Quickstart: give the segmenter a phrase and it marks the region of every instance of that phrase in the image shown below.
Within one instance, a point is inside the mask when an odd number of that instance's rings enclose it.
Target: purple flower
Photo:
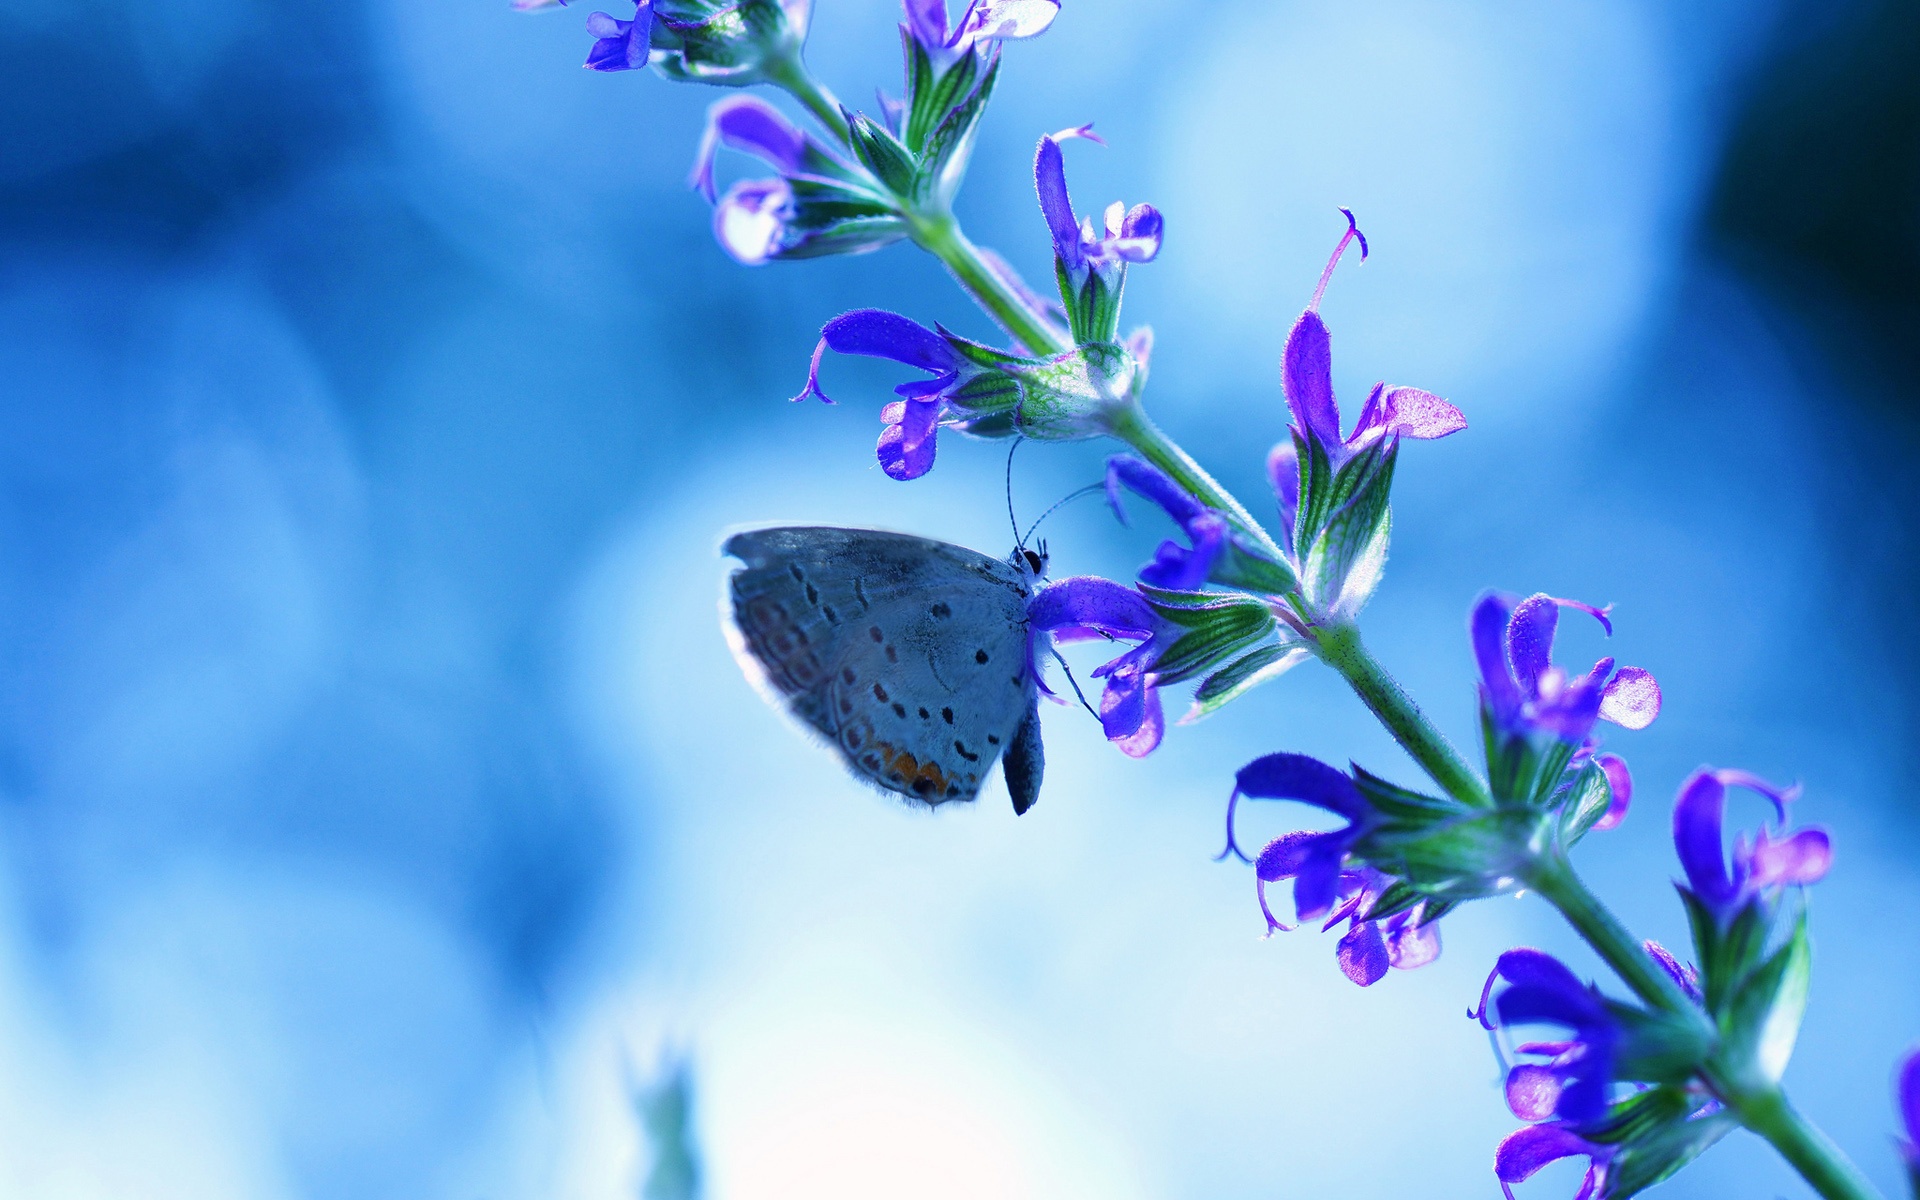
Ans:
[[[1226,517],[1198,502],[1165,473],[1145,461],[1129,455],[1115,455],[1107,461],[1106,492],[1111,508],[1123,525],[1128,523],[1119,493],[1122,485],[1160,506],[1186,532],[1192,548],[1183,547],[1169,539],[1156,550],[1154,561],[1141,569],[1139,579],[1152,586],[1173,590],[1195,590],[1207,581],[1217,560],[1227,550],[1231,529]]]
[[[1524,1181],[1552,1162],[1569,1157],[1587,1157],[1590,1164],[1579,1190],[1572,1200],[1593,1200],[1604,1195],[1609,1163],[1619,1147],[1589,1142],[1561,1123],[1525,1126],[1506,1137],[1496,1150],[1495,1173],[1507,1200],[1515,1200],[1510,1184]]]
[[[1368,249],[1350,211],[1341,209],[1350,223],[1322,274],[1311,301],[1289,333],[1283,356],[1283,386],[1294,420],[1294,430],[1322,449],[1334,468],[1374,442],[1402,436],[1423,439],[1439,438],[1467,427],[1461,411],[1447,401],[1421,389],[1375,384],[1351,433],[1342,438],[1340,415],[1331,383],[1330,336],[1317,308],[1335,266],[1349,243],[1358,240],[1363,261]],[[1286,467],[1286,456],[1278,449],[1268,468],[1276,473]],[[1297,466],[1294,462],[1294,493],[1297,498]]]
[[[1159,616],[1137,591],[1106,579],[1083,576],[1061,580],[1042,589],[1028,604],[1029,627],[1036,644],[1045,635],[1062,642],[1099,638],[1129,641],[1138,645],[1093,671],[1095,678],[1106,678],[1099,714],[1105,736],[1130,757],[1144,757],[1158,746],[1164,731],[1164,716],[1158,690],[1161,680],[1155,672],[1156,658],[1180,633]]]
[[[859,199],[860,185],[852,169],[768,103],[751,96],[733,96],[714,103],[687,183],[715,206],[713,225],[716,239],[729,254],[745,265],[759,265],[774,258],[819,252],[821,228],[800,228],[793,181]],[[758,157],[780,173],[779,178],[741,180],[717,200],[713,170],[718,151],[723,145]],[[843,252],[878,248],[895,237],[874,236],[857,246],[836,245]],[[893,223],[866,218],[869,225]],[[884,211],[875,199],[875,212]]]
[[[1905,1136],[1899,1143],[1900,1149],[1916,1185],[1920,1190],[1920,1047],[1916,1047],[1906,1056],[1899,1069],[1896,1082],[1897,1101]]]
[[[1832,863],[1830,835],[1815,826],[1788,834],[1786,805],[1800,794],[1798,787],[1781,789],[1745,771],[1701,768],[1682,785],[1676,801],[1673,822],[1675,847],[1693,894],[1724,923],[1756,898],[1787,886],[1811,884],[1823,878]],[[1773,803],[1779,823],[1771,835],[1764,826],[1755,832],[1750,843],[1745,833],[1734,837],[1730,867],[1723,843],[1726,791],[1729,786],[1751,789]]]
[[[1061,9],[1058,0],[972,0],[959,22],[949,30],[946,0],[903,0],[907,20],[902,29],[926,50],[933,63],[943,68],[984,43],[1031,38],[1045,32]]]
[[[1062,142],[1076,137],[1098,141],[1088,125],[1042,137],[1035,159],[1035,180],[1040,207],[1052,237],[1061,292],[1076,343],[1107,342],[1116,337],[1120,297],[1127,265],[1152,261],[1162,246],[1163,218],[1156,208],[1144,203],[1128,208],[1117,200],[1106,209],[1098,227],[1090,216],[1075,217],[1064,176]]]
[[[1574,608],[1596,617],[1610,636],[1612,629],[1607,611],[1574,601],[1537,594],[1520,601],[1501,593],[1488,593],[1477,603],[1470,622],[1473,644],[1481,675],[1481,699],[1495,726],[1510,734],[1526,736],[1538,731],[1575,744],[1584,744],[1596,721],[1606,720],[1635,730],[1645,728],[1657,717],[1662,697],[1652,674],[1634,666],[1614,670],[1614,659],[1602,658],[1587,674],[1573,678],[1549,660],[1560,607]]]
[[[825,350],[890,359],[929,372],[933,377],[900,385],[894,390],[904,399],[885,405],[880,416],[887,426],[876,445],[877,456],[887,476],[904,482],[924,475],[934,463],[936,433],[943,419],[958,418],[958,423],[1008,411],[1018,398],[1018,388],[962,352],[963,347],[986,351],[942,331],[929,330],[905,317],[883,310],[862,308],[828,321],[812,358],[806,385],[795,401],[817,396],[825,403],[834,403],[820,388],[818,373]]]
[[[583,65],[588,69],[609,72],[637,69],[647,65],[649,58],[649,43],[653,19],[652,0],[638,0],[634,20],[621,21],[599,10],[589,15],[586,24],[587,32],[597,39]]]
[[[1620,1025],[1597,994],[1554,957],[1535,949],[1521,948],[1502,953],[1484,987],[1479,1009],[1474,1015],[1488,1029],[1526,1024],[1550,1024],[1565,1028],[1572,1036],[1566,1040],[1526,1043],[1514,1047],[1515,1053],[1544,1059],[1512,1066],[1506,1084],[1506,1098],[1513,1115],[1532,1122],[1555,1118],[1577,1125],[1597,1119],[1607,1111],[1615,1050],[1620,1038]],[[1489,1006],[1495,982],[1504,979],[1508,985]],[[1488,1017],[1497,1011],[1497,1024]]]

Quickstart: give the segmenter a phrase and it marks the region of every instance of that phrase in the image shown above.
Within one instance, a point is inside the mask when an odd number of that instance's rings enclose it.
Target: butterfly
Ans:
[[[722,550],[745,565],[728,578],[726,625],[736,659],[770,699],[826,739],[858,779],[927,806],[974,799],[998,757],[1016,814],[1024,814],[1037,800],[1044,764],[1034,672],[1029,656],[1027,604],[1045,567],[1044,556],[1021,547],[1004,562],[952,544],[905,534],[833,527],[778,527],[735,534]]]

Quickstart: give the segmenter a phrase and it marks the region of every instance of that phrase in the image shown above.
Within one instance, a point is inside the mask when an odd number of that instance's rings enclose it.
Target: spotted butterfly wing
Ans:
[[[1017,813],[1024,813],[1036,801],[1044,766],[1035,685],[1028,663],[1026,602],[1033,592],[1034,571],[943,542],[897,533],[827,527],[786,527],[751,531],[730,537],[722,549],[745,565],[728,580],[729,637],[742,667],[785,709],[825,738],[859,779],[927,805],[972,800],[998,757]]]

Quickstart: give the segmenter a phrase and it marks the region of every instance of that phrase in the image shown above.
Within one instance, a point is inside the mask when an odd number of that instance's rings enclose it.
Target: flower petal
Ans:
[[[1402,436],[1417,439],[1436,439],[1467,428],[1467,423],[1461,411],[1449,402],[1433,394],[1417,388],[1395,386],[1386,389],[1381,407],[1382,437]]]
[[[1311,831],[1295,831],[1270,841],[1255,859],[1256,875],[1265,882],[1278,882],[1295,877],[1312,855],[1315,841],[1325,835]]]
[[[716,239],[729,254],[744,265],[761,265],[776,255],[780,249],[792,210],[792,194],[786,182],[780,179],[740,180],[730,188],[713,211],[713,228]]]
[[[1303,921],[1319,920],[1330,911],[1338,898],[1341,869],[1345,854],[1346,839],[1337,834],[1319,834],[1309,846],[1309,851],[1295,880],[1294,896],[1297,917]]]
[[[1552,598],[1540,592],[1523,600],[1514,608],[1506,630],[1506,648],[1517,682],[1529,697],[1539,698],[1542,677],[1551,667],[1551,652],[1557,624],[1558,603]]]
[[[1525,1121],[1536,1122],[1546,1120],[1553,1116],[1560,1102],[1562,1091],[1562,1082],[1558,1072],[1542,1064],[1521,1064],[1509,1071],[1505,1086],[1506,1102],[1513,1115]]]
[[[1296,753],[1275,753],[1260,757],[1239,770],[1236,775],[1236,785],[1242,794],[1252,799],[1280,799],[1297,800],[1328,810],[1357,822],[1366,817],[1369,811],[1361,793],[1345,773],[1310,756]]]
[[[649,58],[650,34],[653,16],[650,0],[640,0],[632,21],[620,21],[605,13],[596,12],[589,15],[586,25],[588,33],[597,39],[584,65],[588,69],[610,72],[642,68],[647,65]]]
[[[1124,753],[1133,758],[1145,757],[1158,747],[1163,736],[1165,725],[1164,713],[1159,692],[1149,681],[1144,689],[1144,711],[1140,722],[1133,733],[1120,737],[1109,738]]]
[[[1059,0],[974,0],[953,33],[950,43],[957,48],[964,48],[982,40],[1017,40],[1037,36],[1047,29],[1060,11]]]
[[[1920,1143],[1920,1048],[1916,1048],[1907,1055],[1899,1070],[1897,1092],[1899,1108],[1908,1139],[1912,1143]]]
[[[937,374],[956,370],[962,363],[958,355],[940,335],[899,314],[879,309],[852,310],[829,321],[822,329],[822,337],[836,352],[885,358]]]
[[[793,174],[802,167],[807,143],[805,134],[776,109],[755,96],[730,96],[712,105],[688,184],[712,203],[715,199],[713,166],[719,145],[724,145],[755,155],[783,174]]]
[[[1059,142],[1051,137],[1042,137],[1035,159],[1035,181],[1040,207],[1051,234],[1056,255],[1072,270],[1077,270],[1084,262],[1079,224],[1074,217],[1064,175],[1064,162]]]
[[[1341,447],[1340,420],[1331,382],[1330,335],[1318,313],[1310,309],[1302,313],[1289,333],[1283,356],[1283,387],[1289,407],[1301,432],[1313,437],[1333,455]]]
[[[898,401],[884,407],[882,416],[890,422],[878,441],[875,452],[885,474],[899,482],[920,478],[931,469],[935,458],[937,425],[942,403],[936,399]]]
[[[1115,253],[1128,262],[1141,263],[1152,261],[1160,251],[1163,239],[1164,221],[1159,211],[1151,205],[1142,203],[1128,211],[1112,244]]]
[[[1618,755],[1607,753],[1596,757],[1595,762],[1606,776],[1611,796],[1607,811],[1591,827],[1599,831],[1611,830],[1623,822],[1630,806],[1632,794],[1632,779],[1627,764]]]
[[[1438,958],[1441,948],[1438,923],[1417,920],[1421,910],[1417,908],[1410,912],[1397,915],[1387,923],[1386,937],[1390,965],[1396,969],[1411,970],[1427,965]]]
[[[1797,831],[1783,840],[1772,840],[1764,828],[1758,833],[1755,844],[1749,854],[1750,886],[1763,887],[1812,884],[1825,877],[1832,864],[1831,837],[1821,828],[1808,828]]]
[[[1369,986],[1385,976],[1389,966],[1387,945],[1376,923],[1368,921],[1355,921],[1336,946],[1336,958],[1341,970],[1352,982],[1363,987]]]
[[[945,45],[948,35],[946,0],[904,0],[903,4],[910,34],[923,46],[932,47]]]
[[[1503,1184],[1522,1182],[1550,1163],[1566,1157],[1583,1156],[1591,1158],[1604,1152],[1602,1148],[1581,1138],[1563,1126],[1552,1124],[1530,1126],[1516,1131],[1503,1140],[1496,1151],[1495,1170],[1497,1179]]]
[[[1506,652],[1506,632],[1514,606],[1513,598],[1503,593],[1490,592],[1483,595],[1476,604],[1470,619],[1471,637],[1485,695],[1497,718],[1504,723],[1510,721],[1523,704],[1523,698],[1509,667]]]
[[[1092,576],[1078,576],[1057,581],[1046,586],[1028,602],[1028,620],[1033,628],[1043,631],[1070,628],[1083,628],[1120,638],[1136,640],[1150,637],[1156,628],[1156,620],[1152,610],[1137,590],[1106,579]]]
[[[1119,489],[1121,485],[1158,505],[1175,521],[1183,526],[1209,510],[1160,469],[1132,455],[1118,454],[1107,459],[1106,492],[1111,506],[1123,525],[1128,523],[1120,501]]]
[[[1300,483],[1297,448],[1290,439],[1274,445],[1267,459],[1268,478],[1277,500],[1286,543],[1291,547],[1298,507]]]
[[[1659,686],[1651,673],[1637,667],[1622,667],[1603,688],[1599,717],[1632,730],[1640,730],[1650,725],[1659,714],[1662,698]]]
[[[1728,873],[1723,840],[1725,787],[1713,771],[1702,768],[1684,782],[1676,799],[1673,820],[1673,829],[1676,852],[1693,891],[1711,906],[1719,907],[1733,901],[1737,888]]]

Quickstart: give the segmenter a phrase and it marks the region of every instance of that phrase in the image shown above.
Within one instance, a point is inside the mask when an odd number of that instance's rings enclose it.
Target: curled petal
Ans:
[[[950,44],[957,48],[965,48],[979,41],[992,40],[1017,40],[1037,36],[1047,29],[1060,11],[1058,0],[974,0],[954,31]]]
[[[729,254],[744,265],[760,265],[776,255],[780,250],[793,208],[792,191],[782,179],[741,180],[731,187],[715,208],[713,226],[716,239]]]
[[[1582,1139],[1561,1124],[1529,1126],[1516,1131],[1501,1142],[1496,1151],[1495,1174],[1510,1200],[1512,1196],[1510,1184],[1524,1181],[1547,1165],[1562,1158],[1578,1156],[1589,1158],[1592,1164],[1577,1200],[1591,1196],[1604,1178],[1604,1164],[1609,1154],[1608,1149]]]
[[[1386,390],[1382,423],[1385,436],[1403,436],[1418,439],[1436,439],[1467,428],[1467,422],[1458,408],[1442,398],[1420,389],[1408,387],[1392,387]]]
[[[801,168],[807,145],[805,135],[772,106],[753,96],[733,96],[717,102],[710,108],[707,123],[688,184],[712,203],[715,199],[713,166],[719,145],[724,145],[755,155],[784,174],[793,174]]]
[[[653,16],[650,0],[643,0],[637,6],[633,21],[622,21],[600,11],[590,14],[586,23],[587,32],[597,39],[584,65],[588,69],[609,72],[636,69],[646,66],[649,58],[650,34]]]
[[[1523,1064],[1513,1068],[1508,1075],[1505,1086],[1506,1101],[1513,1115],[1523,1120],[1533,1122],[1546,1120],[1553,1116],[1560,1103],[1562,1088],[1560,1075],[1552,1068],[1539,1064]]]
[[[1368,921],[1355,921],[1336,946],[1336,957],[1341,970],[1354,983],[1363,987],[1369,986],[1385,976],[1389,966],[1388,947],[1376,923]]]
[[[1194,590],[1206,582],[1216,561],[1227,546],[1228,528],[1225,519],[1214,513],[1205,513],[1189,524],[1188,531],[1194,543],[1190,550],[1172,541],[1163,542],[1156,552],[1155,561],[1140,569],[1139,578],[1151,586],[1175,590]]]
[[[1048,135],[1054,142],[1063,142],[1074,139],[1085,139],[1103,147],[1108,145],[1104,138],[1094,132],[1093,123],[1089,122],[1080,126],[1067,128]]]
[[[1333,455],[1341,445],[1339,414],[1331,385],[1330,335],[1318,312],[1308,309],[1296,322],[1289,334],[1283,354],[1283,386],[1290,409],[1301,432],[1315,439]]]
[[[1623,822],[1630,806],[1632,794],[1632,777],[1625,761],[1616,754],[1600,754],[1595,760],[1607,779],[1611,798],[1607,811],[1593,824],[1593,829],[1601,831],[1613,829]]]
[[[1622,667],[1603,688],[1599,717],[1632,730],[1645,729],[1657,717],[1661,707],[1662,695],[1656,680],[1649,672],[1637,667]]]
[[[935,459],[937,426],[941,403],[936,399],[895,401],[882,409],[882,418],[889,424],[876,445],[876,454],[884,472],[895,480],[906,481],[918,478],[930,470]]]
[[[1120,500],[1120,487],[1124,486],[1159,506],[1175,521],[1183,526],[1210,511],[1170,477],[1153,465],[1133,456],[1122,454],[1108,458],[1105,487],[1109,503],[1122,525],[1129,524]]]

